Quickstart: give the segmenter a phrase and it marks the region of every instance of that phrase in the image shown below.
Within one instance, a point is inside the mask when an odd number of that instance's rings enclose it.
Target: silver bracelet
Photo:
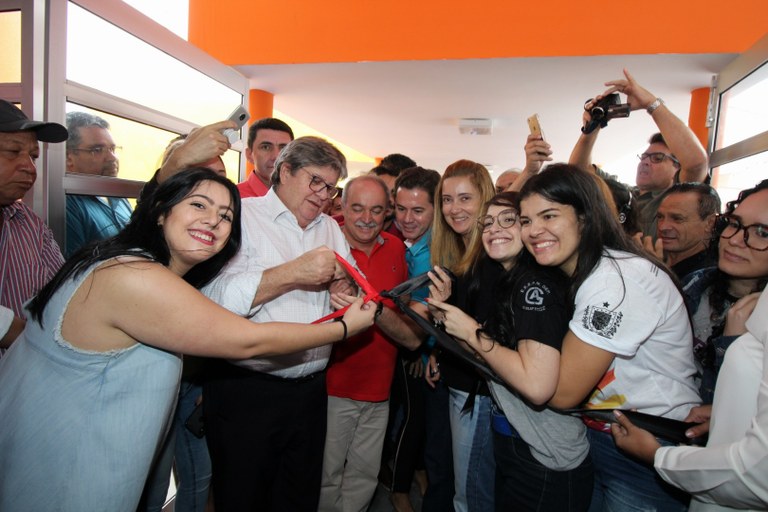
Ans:
[[[665,103],[661,98],[657,97],[646,109],[649,115],[651,114],[658,108]]]

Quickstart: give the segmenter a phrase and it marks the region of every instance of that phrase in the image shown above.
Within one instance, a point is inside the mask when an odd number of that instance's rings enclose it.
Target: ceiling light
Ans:
[[[459,120],[459,130],[461,134],[468,135],[491,135],[492,133],[493,123],[491,119],[477,118],[464,118]]]

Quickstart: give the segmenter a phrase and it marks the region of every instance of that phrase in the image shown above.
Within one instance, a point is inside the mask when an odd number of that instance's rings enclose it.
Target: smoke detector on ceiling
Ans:
[[[492,135],[493,123],[491,119],[479,118],[464,118],[459,120],[459,130],[462,135]]]

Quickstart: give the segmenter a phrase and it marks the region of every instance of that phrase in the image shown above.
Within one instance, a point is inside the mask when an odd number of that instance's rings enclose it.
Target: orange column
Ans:
[[[707,118],[710,95],[710,88],[700,88],[692,91],[691,96],[688,125],[698,138],[706,150],[709,152],[708,143],[708,137]]]
[[[250,125],[261,119],[273,116],[273,105],[274,95],[267,91],[256,89],[251,89],[249,92],[249,103]],[[248,176],[253,169],[253,164],[247,161],[246,176]]]

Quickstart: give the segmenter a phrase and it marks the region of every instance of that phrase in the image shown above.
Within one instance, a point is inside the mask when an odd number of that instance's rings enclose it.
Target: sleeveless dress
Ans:
[[[0,511],[135,512],[156,451],[167,431],[177,398],[181,369],[180,356],[139,343],[126,349],[104,352],[78,350],[62,338],[61,329],[64,313],[72,296],[85,279],[102,261],[77,278],[66,282],[53,296],[44,311],[43,328],[35,321],[28,321],[25,331],[0,361]]]

